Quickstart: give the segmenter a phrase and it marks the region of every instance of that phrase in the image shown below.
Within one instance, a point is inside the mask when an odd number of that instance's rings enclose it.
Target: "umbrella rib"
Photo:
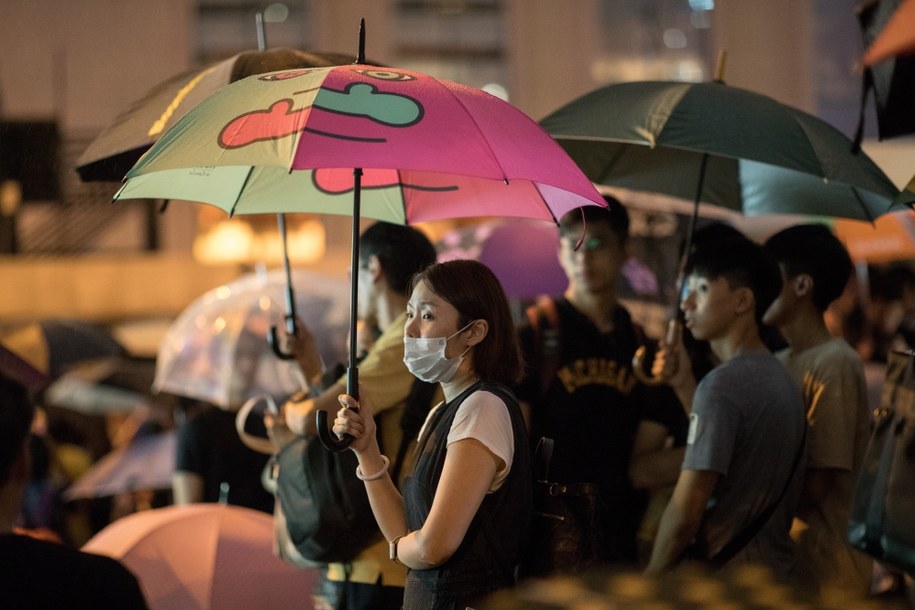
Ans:
[[[254,166],[250,166],[244,180],[241,186],[238,190],[235,200],[232,205],[229,211],[229,217],[233,218],[238,204],[241,198],[241,196],[248,184],[254,171]]]
[[[871,214],[870,210],[859,194],[858,189],[853,186],[849,186],[856,200],[861,206],[867,219],[871,224],[871,225],[875,225],[875,217]]]

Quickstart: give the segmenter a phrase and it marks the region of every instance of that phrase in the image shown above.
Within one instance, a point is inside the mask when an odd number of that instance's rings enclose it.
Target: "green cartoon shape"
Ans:
[[[414,99],[400,94],[380,92],[375,86],[364,83],[352,83],[342,92],[321,87],[312,105],[323,110],[334,113],[368,118],[379,123],[395,127],[405,127],[415,124],[422,118],[423,112],[422,106]]]

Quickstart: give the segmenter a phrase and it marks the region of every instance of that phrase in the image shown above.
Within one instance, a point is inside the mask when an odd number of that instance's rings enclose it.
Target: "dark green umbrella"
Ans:
[[[565,105],[542,120],[541,125],[553,135],[593,182],[640,191],[656,192],[717,205],[749,215],[770,214],[795,214],[871,220],[890,210],[899,191],[874,162],[861,151],[854,152],[851,140],[822,120],[763,95],[717,82],[663,82],[625,82],[599,88]]]

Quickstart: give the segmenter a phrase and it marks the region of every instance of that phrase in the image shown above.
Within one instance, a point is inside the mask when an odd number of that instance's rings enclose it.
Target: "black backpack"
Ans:
[[[284,447],[274,458],[273,469],[276,485],[278,527],[285,527],[285,532],[277,531],[280,554],[284,560],[297,565],[309,565],[349,561],[382,537],[371,509],[363,482],[355,476],[357,457],[352,451],[332,452],[323,447],[316,436],[309,435],[295,440]],[[411,441],[415,438],[429,411],[437,385],[415,380],[411,388],[401,419],[402,439],[391,472],[392,480],[397,481]],[[381,424],[379,420],[378,434],[380,439]]]

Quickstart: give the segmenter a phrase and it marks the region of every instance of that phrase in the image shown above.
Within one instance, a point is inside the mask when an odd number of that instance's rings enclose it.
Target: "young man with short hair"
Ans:
[[[519,334],[527,368],[524,380],[517,390],[536,445],[541,437],[552,438],[555,443],[549,467],[550,481],[568,484],[597,484],[599,488],[602,538],[599,542],[601,562],[635,565],[638,560],[637,534],[647,499],[644,492],[635,488],[628,474],[634,445],[645,451],[652,449],[637,441],[647,420],[665,430],[679,424],[685,429],[685,415],[668,388],[649,388],[639,383],[632,371],[632,356],[645,337],[616,296],[623,266],[628,258],[629,216],[623,204],[607,196],[608,208],[590,206],[570,211],[560,219],[559,261],[570,283],[563,295],[549,298],[552,315],[543,312],[539,328],[530,323],[520,326]]]
[[[808,590],[834,589],[859,596],[868,594],[872,573],[872,561],[847,545],[847,525],[854,484],[867,446],[870,426],[864,370],[860,356],[843,339],[832,336],[825,324],[824,311],[842,293],[851,275],[852,264],[846,249],[827,227],[816,223],[790,227],[772,236],[764,245],[780,265],[784,287],[764,315],[764,322],[777,327],[790,346],[776,355],[803,390],[808,423],[808,454],[803,489],[791,536],[798,542],[800,575]]]
[[[688,289],[681,303],[687,329],[699,340],[708,341],[720,364],[711,370],[696,387],[691,403],[690,425],[682,470],[670,501],[662,517],[647,572],[654,575],[675,566],[685,555],[717,563],[726,560],[720,553],[730,555],[728,564],[753,563],[767,565],[777,576],[787,576],[792,570],[794,553],[789,531],[801,488],[805,423],[803,404],[796,384],[760,339],[761,317],[780,290],[779,268],[758,245],[743,237],[716,241],[696,249],[689,266]],[[670,383],[688,386],[694,383],[685,356],[678,356],[680,370]]]

